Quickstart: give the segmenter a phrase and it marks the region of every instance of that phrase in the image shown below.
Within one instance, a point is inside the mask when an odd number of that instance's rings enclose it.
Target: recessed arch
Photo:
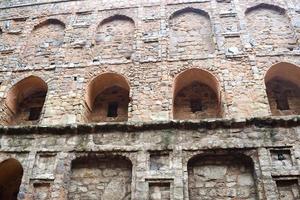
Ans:
[[[23,52],[22,51],[22,56],[25,63],[30,65],[43,64],[47,66],[53,63],[55,63],[59,60],[64,57],[63,52],[61,48],[63,46],[64,42],[65,31],[66,25],[61,21],[57,19],[47,19],[35,25],[32,30],[29,37]]]
[[[48,89],[48,87],[44,80],[36,76],[32,75],[21,80],[11,87],[7,93],[5,103],[8,108],[12,113],[10,123],[12,124],[27,123],[31,123],[36,122],[39,120],[44,104]]]
[[[173,94],[173,119],[197,119],[202,118],[221,117],[221,98],[220,87],[218,79],[212,74],[205,70],[196,68],[192,68],[184,71],[178,75],[176,77],[174,81]]]
[[[246,9],[245,13],[246,15],[256,10],[261,9],[267,9],[271,10],[276,11],[281,14],[285,14],[286,12],[287,11],[283,8],[279,6],[270,4],[262,3],[259,4]]]
[[[79,157],[72,161],[71,172],[68,196],[69,199],[91,199],[91,193],[95,193],[95,198],[102,199],[131,199],[132,166],[132,162],[124,156],[116,155],[96,155],[91,153],[90,155],[84,156]],[[82,185],[88,185],[87,190],[83,191],[81,189]],[[101,183],[101,187],[99,187],[99,183]]]
[[[195,156],[191,158],[188,162],[187,166],[188,172],[188,187],[189,199],[192,200],[200,199],[204,193],[208,199],[224,199],[229,198],[238,199],[258,199],[255,176],[254,168],[254,164],[251,158],[243,154],[239,153],[204,153]],[[223,191],[237,191],[229,194]],[[248,192],[238,192],[242,190]]]
[[[107,18],[106,18],[100,22],[99,27],[103,26],[103,25],[111,22],[115,20],[128,21],[132,23],[133,24],[135,24],[134,20],[131,18],[125,15],[116,14],[116,15],[111,16]]]
[[[215,46],[213,38],[213,31],[211,22],[209,14],[204,10],[188,7],[183,9],[176,11],[169,17],[169,37],[168,52],[170,58],[176,57],[176,58],[184,56],[186,58],[187,56],[198,57],[204,57],[215,52]]]
[[[129,100],[130,86],[128,80],[123,76],[116,73],[108,72],[99,75],[96,77],[88,84],[86,96],[85,97],[86,103],[91,113],[89,113],[90,117],[87,117],[92,121],[127,121],[128,115],[128,108]]]
[[[293,64],[285,62],[281,62],[276,64],[269,68],[265,75],[265,82],[267,95],[272,115],[285,115],[300,114],[300,68]]]
[[[277,51],[288,50],[292,51],[296,46],[297,42],[294,30],[290,20],[287,14],[285,9],[276,5],[262,3],[246,9],[245,14],[247,21],[247,27],[250,34],[250,44],[261,53],[264,53],[272,51]]]
[[[17,197],[21,183],[23,174],[23,168],[20,162],[15,159],[11,158],[0,163],[0,199],[13,200],[17,200]]]
[[[102,60],[106,62],[115,62],[126,61],[131,60],[135,50],[135,23],[133,19],[127,16],[123,15],[113,15],[101,21],[97,28],[95,36],[95,45],[93,48],[93,55],[95,59]]]
[[[33,31],[34,31],[44,26],[46,26],[50,24],[57,25],[63,28],[64,30],[66,27],[65,23],[57,19],[51,18],[49,19],[47,19],[41,22],[34,26]]]
[[[187,7],[176,11],[170,15],[169,20],[173,20],[172,19],[179,16],[180,15],[187,13],[196,13],[200,15],[202,15],[208,18],[208,19],[210,18],[209,14],[205,11],[200,9],[198,9],[191,7]]]

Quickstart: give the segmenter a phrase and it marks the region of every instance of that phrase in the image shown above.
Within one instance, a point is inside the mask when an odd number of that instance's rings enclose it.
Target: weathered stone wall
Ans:
[[[25,200],[34,199],[40,200],[87,199],[114,199],[155,200],[222,199],[299,200],[300,166],[299,112],[300,64],[300,5],[298,0],[154,0],[148,1],[104,0],[4,0],[0,2],[0,125],[0,169],[9,161],[12,173],[19,176],[5,176],[22,182],[11,181],[11,191],[6,189],[0,170],[0,198]],[[38,104],[30,102],[39,83],[24,84],[24,80],[34,77],[40,79],[46,94],[38,121],[27,121],[29,108]],[[289,110],[278,110],[278,101],[270,89],[278,87],[268,83],[273,80],[283,80],[289,83],[279,93],[287,93],[284,104],[288,104]],[[110,102],[119,102],[118,117],[107,118],[107,107]],[[188,87],[193,81],[201,85],[198,89]],[[22,112],[19,118],[15,116],[17,106]],[[191,113],[191,104],[195,105],[197,111]],[[177,104],[179,109],[179,118],[176,112]],[[174,119],[194,121],[170,121]],[[87,122],[102,122],[93,125]],[[117,91],[109,90],[118,87]],[[181,99],[176,99],[178,93]]]
[[[2,85],[0,89],[1,97],[6,99],[6,94],[10,87],[22,78],[34,74],[44,79],[50,89],[45,102],[45,114],[40,122],[46,124],[85,122],[85,105],[83,97],[86,93],[87,86],[91,79],[101,73],[110,72],[118,73],[128,79],[130,86],[130,96],[132,100],[129,107],[128,121],[168,120],[173,118],[173,101],[174,79],[179,73],[192,68],[206,69],[219,80],[223,117],[267,116],[271,113],[263,78],[270,67],[277,63],[286,62],[299,65],[299,10],[297,3],[285,3],[285,1],[270,2],[266,1],[260,4],[255,1],[212,1],[179,2],[175,1],[130,2],[116,1],[108,3],[103,1],[67,1],[54,3],[38,1],[30,6],[29,2],[5,2],[0,16],[1,24],[1,79]],[[63,100],[63,104],[57,104]]]
[[[250,44],[255,48],[257,48],[260,53],[270,52],[271,51],[282,48],[281,52],[282,51],[292,51],[296,47],[297,49],[297,39],[293,28],[289,19],[284,10],[279,7],[272,5],[263,5],[262,7],[258,8],[255,7],[247,11],[246,16],[248,29],[251,36]]]
[[[120,195],[130,199],[128,195],[131,194],[131,199],[200,199],[205,196],[209,199],[220,198],[258,199],[267,200],[280,199],[279,195],[288,195],[288,199],[297,199],[299,184],[299,121],[296,117],[287,119],[263,119],[235,122],[230,121],[218,122],[186,122],[149,124],[115,125],[106,124],[57,127],[38,127],[6,129],[1,127],[1,162],[10,158],[18,159],[24,170],[20,191],[18,195],[19,199],[63,199],[94,199],[106,195],[111,195],[115,188],[119,188],[116,199],[121,199]],[[289,197],[294,194],[294,198]]]
[[[59,63],[62,58],[64,58],[63,52],[65,52],[61,48],[63,44],[64,36],[64,28],[65,30],[64,24],[57,20],[52,20],[50,19],[35,26],[26,42],[26,44],[24,48],[24,52],[21,53],[22,59],[22,64],[29,65],[41,65],[39,66],[46,65],[44,66],[52,65],[56,63]]]
[[[72,166],[71,179],[69,186],[68,193],[68,199],[73,200],[89,199],[93,200],[102,199],[109,199],[114,200],[122,199],[127,200],[131,199],[131,170],[132,172],[131,162],[123,159],[118,159],[111,157],[105,158],[99,158],[91,156],[87,156],[86,158],[80,158],[72,162]]]
[[[189,180],[189,199],[193,200],[200,199],[224,199],[228,198],[235,199],[244,199],[246,200],[257,199],[257,193],[254,180],[253,167],[249,161],[242,157],[238,155],[232,155],[228,156],[226,155],[200,156],[195,160],[191,160],[188,166]]]

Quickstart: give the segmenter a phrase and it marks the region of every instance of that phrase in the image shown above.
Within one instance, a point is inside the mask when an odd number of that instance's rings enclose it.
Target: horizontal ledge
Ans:
[[[165,130],[169,129],[188,130],[206,129],[210,130],[219,129],[230,129],[243,128],[247,127],[254,126],[261,128],[274,127],[284,127],[286,128],[300,126],[300,115],[294,115],[292,116],[270,117],[262,117],[239,119],[224,119],[220,118],[216,119],[194,120],[174,120],[168,121],[146,122],[138,122],[98,123],[91,123],[79,124],[81,123],[66,125],[54,125],[48,126],[44,125],[22,126],[0,126],[0,134],[24,135],[25,134],[31,135],[32,134],[83,134],[95,133],[116,132],[137,132],[153,130]]]

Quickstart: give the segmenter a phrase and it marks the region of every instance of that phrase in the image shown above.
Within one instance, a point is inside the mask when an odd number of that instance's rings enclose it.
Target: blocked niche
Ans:
[[[265,77],[266,91],[270,108],[272,115],[280,116],[283,115],[296,115],[300,113],[300,84],[299,79],[300,71],[299,67],[289,63],[279,63],[272,66],[268,71]]]
[[[64,56],[60,48],[61,48],[64,42],[65,28],[65,24],[57,19],[49,19],[34,27],[24,51],[22,55],[24,60],[28,64],[46,64],[55,63]]]
[[[123,157],[109,156],[95,156],[91,156],[81,157],[76,159],[72,162],[72,166],[71,179],[69,186],[68,199],[77,200],[87,199],[92,200],[105,199],[122,199],[127,200],[131,199],[132,163],[127,159]]]
[[[291,153],[290,149],[271,149],[270,151],[272,159],[272,165],[275,167],[291,167],[293,164]]]
[[[222,199],[243,199],[247,200],[258,199],[254,177],[253,169],[254,169],[252,161],[250,158],[243,155],[238,154],[228,155],[206,155],[204,154],[193,157],[188,163],[188,183],[189,199],[191,200],[202,199],[205,195],[205,199],[209,200]]]
[[[33,174],[32,176],[36,179],[54,179],[54,172],[56,164],[56,153],[49,153],[45,152],[47,153],[38,153],[36,157],[36,159],[33,170]]]
[[[296,40],[294,32],[290,21],[287,15],[285,10],[277,6],[266,4],[260,4],[250,8],[246,10],[246,15],[248,30],[252,37],[252,41],[250,41],[255,48],[261,52],[270,51],[281,49],[284,49],[288,51],[293,49],[296,45]]]
[[[185,71],[180,74],[176,77],[174,85],[173,114],[174,119],[192,119],[215,118],[221,116],[220,96],[220,92],[219,85],[217,79],[213,75],[206,71],[199,69],[194,68]]]
[[[86,114],[88,121],[93,122],[119,122],[128,120],[129,89],[130,90],[129,84],[126,79],[122,76],[118,74],[114,73],[105,73],[98,76],[91,81],[88,87],[88,91],[86,97],[87,110]]]
[[[170,156],[169,152],[165,152],[155,151],[154,152],[150,152],[150,170],[152,171],[156,171],[165,170],[169,169],[170,163]]]
[[[170,193],[171,184],[170,182],[160,181],[162,182],[156,181],[158,182],[149,182],[149,192],[148,199],[151,200],[170,200],[171,198],[171,191]]]
[[[103,60],[109,60],[114,59],[114,61],[126,61],[131,59],[133,52],[134,54],[135,26],[134,21],[130,18],[126,16],[122,15],[114,15],[114,16],[104,19],[100,24],[97,29],[95,41],[95,47],[93,48],[93,52],[94,56],[99,57]]]
[[[285,179],[279,178],[281,179],[276,180],[276,184],[278,192],[279,199],[282,200],[298,200],[300,197],[299,187],[299,183],[298,179]]]
[[[51,198],[51,194],[50,191],[52,182],[42,181],[38,181],[34,180],[32,184],[33,190],[33,200],[50,200]]]
[[[194,56],[205,56],[209,54],[214,52],[214,46],[212,28],[210,18],[208,14],[204,11],[199,9],[190,8],[186,8],[175,12],[172,14],[169,20],[170,25],[169,48],[169,57],[177,57],[193,55]]]
[[[27,125],[37,124],[39,122],[43,108],[48,88],[47,84],[40,78],[35,76],[30,76],[15,84],[8,92],[5,101],[4,111],[1,115],[5,115],[4,117],[7,124],[16,125],[18,124]]]

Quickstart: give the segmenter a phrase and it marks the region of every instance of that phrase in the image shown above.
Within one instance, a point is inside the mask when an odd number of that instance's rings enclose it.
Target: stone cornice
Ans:
[[[177,121],[145,122],[134,122],[112,123],[89,123],[83,124],[59,125],[46,126],[42,125],[30,126],[0,126],[0,134],[16,135],[33,134],[85,134],[94,133],[117,132],[134,132],[166,130],[171,129],[186,130],[209,129],[207,130],[222,129],[241,129],[249,127],[268,128],[274,128],[278,127],[285,128],[290,128],[300,126],[300,116],[287,116],[283,117],[263,117],[240,119],[214,119],[194,121]]]
[[[8,5],[4,4],[6,3],[4,2],[0,4],[0,9],[5,9],[18,8],[22,7],[35,6],[48,4],[61,3],[75,1],[85,1],[83,0],[54,0],[50,2],[49,1],[45,2],[42,1],[34,3],[25,3],[13,4],[7,3]]]

